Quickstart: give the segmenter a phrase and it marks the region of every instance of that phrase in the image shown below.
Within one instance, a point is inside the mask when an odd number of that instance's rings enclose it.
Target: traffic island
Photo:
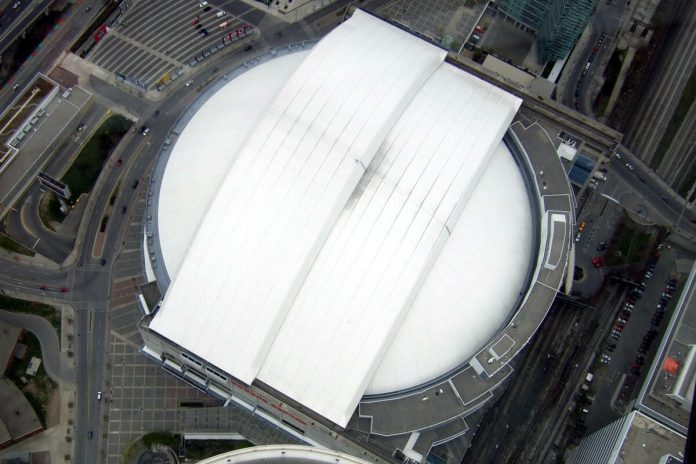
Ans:
[[[48,228],[55,227],[56,222],[62,222],[73,212],[78,199],[91,192],[110,155],[134,123],[122,115],[113,115],[107,119],[95,130],[65,174],[61,177],[60,182],[68,187],[71,195],[66,199],[70,209],[66,214],[62,214],[60,202],[56,194],[46,194],[50,197],[40,211],[42,221]]]

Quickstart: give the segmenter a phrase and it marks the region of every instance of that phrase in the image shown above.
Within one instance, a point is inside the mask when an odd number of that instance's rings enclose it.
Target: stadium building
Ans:
[[[467,433],[466,418],[486,405],[513,371],[511,363],[539,326],[562,283],[569,259],[574,205],[567,178],[552,146],[542,149],[547,138],[538,127],[514,120],[522,100],[447,63],[444,51],[360,10],[310,49],[281,54],[275,51],[246,65],[188,112],[168,139],[151,179],[145,235],[145,262],[150,283],[138,297],[145,315],[140,325],[146,355],[172,373],[232,405],[242,407],[310,445],[371,454],[373,459],[424,461],[433,448]]]

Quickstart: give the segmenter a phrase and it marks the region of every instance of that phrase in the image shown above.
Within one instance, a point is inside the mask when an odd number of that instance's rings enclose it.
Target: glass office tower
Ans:
[[[560,59],[566,56],[580,36],[596,6],[597,0],[497,0],[497,4],[500,10],[512,19],[537,32],[537,40],[539,60],[543,62]]]

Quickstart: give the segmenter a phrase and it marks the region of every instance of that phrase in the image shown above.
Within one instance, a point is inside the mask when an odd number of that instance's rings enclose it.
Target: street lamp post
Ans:
[[[688,205],[689,199],[693,195],[694,191],[696,188],[696,182],[694,182],[692,186],[684,198],[684,202],[681,209],[676,223],[675,228],[679,228],[682,219],[686,209]]]

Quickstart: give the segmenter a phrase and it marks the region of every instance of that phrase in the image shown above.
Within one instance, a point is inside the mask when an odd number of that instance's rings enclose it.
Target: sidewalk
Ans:
[[[39,254],[35,254],[34,256],[29,256],[9,251],[3,248],[0,248],[0,260],[12,261],[33,267],[56,270],[62,269],[62,266]]]
[[[64,382],[59,384],[58,391],[60,396],[59,401],[59,420],[57,424],[49,427],[44,431],[5,449],[0,452],[0,459],[8,452],[19,451],[27,451],[32,453],[48,451],[50,455],[50,462],[66,462],[65,456],[73,456],[75,425],[75,417],[76,391],[74,383],[70,385]],[[70,356],[74,334],[74,309],[67,305],[56,305],[61,309],[62,319],[60,349],[60,363],[74,372],[76,368],[76,360],[74,356]]]
[[[78,85],[91,91],[90,78],[94,76],[122,90],[127,91],[133,95],[138,97],[142,97],[142,92],[138,92],[133,89],[126,90],[126,86],[119,85],[116,80],[114,74],[109,72],[98,66],[72,53],[65,52],[63,57],[59,62],[60,66],[78,76]],[[130,112],[129,109],[117,102],[110,102],[106,106],[117,112],[122,114],[129,118],[137,121],[141,116]],[[92,91],[92,96],[98,101],[103,97]],[[161,99],[165,96],[164,94]]]

